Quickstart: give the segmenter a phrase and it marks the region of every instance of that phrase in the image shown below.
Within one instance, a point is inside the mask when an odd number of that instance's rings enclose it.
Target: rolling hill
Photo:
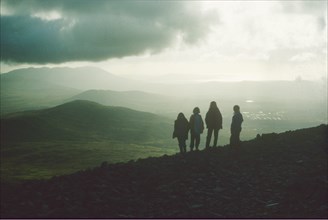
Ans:
[[[124,90],[134,88],[135,82],[119,77],[97,68],[89,67],[83,67],[79,68],[30,68],[14,70],[0,75],[1,79],[1,115],[18,111],[27,110],[39,109],[52,107],[64,103],[69,98],[80,93],[85,90],[102,88],[105,89]]]
[[[54,84],[50,82],[46,82],[38,80],[29,79],[11,80],[1,77],[1,115],[3,115],[14,112],[47,108],[62,104],[64,100],[68,98],[81,92],[81,90],[66,87],[59,85]]]
[[[48,180],[33,180],[15,184],[2,183],[1,206],[1,218],[323,218],[327,219],[327,171],[328,135],[327,124],[321,126],[276,134],[264,134],[251,141],[243,142],[241,149],[235,149],[228,146],[193,152],[189,152],[183,155],[164,156],[157,158],[140,159],[126,163],[112,164],[105,162],[95,168],[81,171],[68,175],[54,177]]]
[[[168,119],[149,113],[137,111],[121,107],[114,107],[104,106],[97,103],[83,100],[78,100],[67,103],[48,109],[15,113],[6,116],[1,119],[1,136],[3,141],[8,142],[34,141],[57,140],[79,140],[102,139],[107,139],[121,141],[143,142],[155,139],[160,139],[170,137],[172,127],[171,123]]]
[[[177,98],[172,96],[167,96],[145,92],[139,91],[123,91],[101,90],[88,90],[70,98],[69,100],[87,100],[99,103],[103,105],[120,106],[130,108],[141,111],[145,111],[160,114],[168,114],[173,112],[175,115],[177,112],[177,107],[183,100],[187,106],[186,99]],[[192,105],[188,107],[192,110]],[[176,117],[176,115],[173,116]]]
[[[173,154],[177,151],[176,142],[172,137],[173,121],[166,118],[149,113],[132,110],[127,108],[104,106],[97,103],[83,100],[77,100],[48,109],[13,113],[1,118],[1,146],[0,150],[1,164],[1,181],[19,181],[23,179],[49,178],[55,175],[67,174],[95,166],[104,160],[114,163],[152,156],[160,156],[166,154]]]
[[[105,95],[110,96],[113,101],[114,91],[125,92],[122,94],[115,94],[123,98],[120,102],[124,104],[131,101],[129,95],[137,98],[131,102],[134,106],[145,108],[148,101],[149,105],[147,111],[152,111],[152,108],[158,104],[153,94],[144,95],[145,92],[159,94],[166,97],[159,97],[160,100],[164,100],[168,97],[179,97],[180,101],[169,102],[170,106],[181,106],[181,102],[188,101],[192,107],[206,102],[206,109],[210,101],[215,100],[220,102],[229,103],[228,109],[231,109],[230,102],[242,104],[249,100],[259,103],[263,103],[271,108],[279,106],[283,106],[290,111],[294,111],[298,109],[309,108],[321,117],[326,113],[318,109],[324,104],[326,104],[327,96],[327,81],[321,81],[314,82],[303,80],[290,81],[218,82],[214,81],[210,82],[191,82],[187,80],[176,83],[157,83],[127,79],[110,73],[98,68],[91,67],[71,68],[61,68],[36,68],[20,69],[5,73],[0,75],[1,79],[1,114],[24,110],[37,109],[54,106],[66,102],[75,96],[87,97],[107,102],[109,98],[105,98]],[[138,98],[141,106],[136,105]],[[136,90],[141,91],[133,94]]]

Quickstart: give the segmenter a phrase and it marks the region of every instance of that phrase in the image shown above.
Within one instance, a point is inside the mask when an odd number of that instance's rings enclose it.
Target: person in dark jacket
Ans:
[[[210,102],[210,106],[205,118],[205,121],[208,129],[206,143],[206,148],[210,148],[210,144],[213,131],[214,133],[214,142],[213,147],[216,147],[218,139],[219,130],[222,129],[222,116],[220,111],[215,101]]]
[[[241,129],[242,131],[241,125],[243,121],[243,117],[241,113],[240,112],[240,107],[237,105],[233,106],[234,114],[232,118],[231,129],[230,145],[232,146],[239,147],[240,145],[240,135]]]
[[[193,114],[191,116],[189,121],[191,137],[190,148],[191,151],[193,151],[195,145],[197,151],[198,149],[199,151],[200,138],[200,134],[203,133],[204,127],[204,123],[202,118],[200,114],[200,109],[197,107],[196,106],[193,110]]]
[[[186,141],[188,138],[189,127],[189,123],[187,119],[185,117],[183,113],[179,113],[177,119],[175,120],[174,127],[173,138],[177,137],[180,150],[180,153],[185,153],[186,151]]]

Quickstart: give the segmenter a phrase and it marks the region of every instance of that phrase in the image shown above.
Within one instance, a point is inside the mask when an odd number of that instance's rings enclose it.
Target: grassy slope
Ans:
[[[48,82],[37,79],[31,79],[25,78],[21,79],[7,79],[8,77],[1,76],[1,115],[3,115],[14,112],[33,109],[40,109],[45,108],[63,103],[65,99],[69,97],[77,94],[81,92],[81,90],[71,88],[58,85]]]
[[[12,180],[46,178],[56,175],[64,174],[94,166],[103,161],[107,161],[111,163],[120,162],[151,156],[159,156],[165,154],[172,154],[176,152],[176,143],[170,138],[172,127],[169,120],[149,113],[140,112],[120,107],[108,107],[87,101],[74,101],[50,109],[17,113],[9,115],[1,121],[1,175],[2,180]]]
[[[89,140],[95,138],[105,138],[113,140],[129,140],[137,142],[141,141],[143,142],[152,139],[159,139],[164,137],[168,137],[168,128],[170,128],[170,122],[166,119],[150,113],[140,112],[125,108],[119,107],[107,107],[93,102],[79,100],[68,103],[52,108],[44,110],[19,113],[13,114],[6,117],[1,120],[1,125],[4,129],[1,130],[1,135],[5,141],[29,141],[52,140]]]
[[[144,159],[133,162],[109,165],[103,164],[93,169],[77,172],[72,175],[63,176],[44,181],[32,181],[16,185],[2,185],[1,216],[16,218],[143,218],[327,218],[327,140],[327,124],[316,127],[278,134],[264,135],[257,139],[243,143],[242,148],[236,149],[229,147],[218,148],[178,155]]]
[[[118,142],[107,140],[101,140],[97,141],[82,142],[74,141],[32,142],[14,143],[1,150],[1,177],[2,181],[19,181],[25,179],[46,179],[56,175],[60,175],[72,173],[82,169],[93,167],[104,161],[111,163],[124,162],[152,156],[161,156],[165,154],[174,154],[177,149],[168,147],[158,147],[158,143],[153,142],[142,144],[133,144]]]

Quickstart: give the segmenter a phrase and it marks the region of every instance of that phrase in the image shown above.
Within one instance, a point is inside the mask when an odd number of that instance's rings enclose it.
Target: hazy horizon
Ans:
[[[304,79],[299,75],[294,78],[288,79],[249,79],[251,80],[243,79],[230,79],[210,78],[214,76],[208,75],[202,76],[198,76],[195,73],[190,79],[180,75],[173,76],[169,74],[157,75],[150,77],[145,78],[141,78],[137,76],[130,76],[117,74],[96,66],[76,66],[78,67],[70,66],[28,66],[24,67],[17,68],[7,70],[7,72],[0,72],[0,75],[7,74],[19,70],[19,71],[29,69],[45,69],[70,68],[68,69],[93,68],[98,69],[106,72],[111,75],[124,78],[124,79],[142,81],[152,83],[166,83],[170,84],[191,83],[208,83],[212,82],[227,83],[250,82],[278,82],[276,81],[289,82],[305,81],[312,82],[323,82],[323,83],[327,82],[327,76],[323,76],[317,79]]]

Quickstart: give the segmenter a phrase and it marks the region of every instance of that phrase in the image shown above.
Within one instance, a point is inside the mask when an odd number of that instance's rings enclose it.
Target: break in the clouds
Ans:
[[[217,19],[216,15],[203,12],[197,2],[177,1],[117,1],[97,0],[93,1],[85,0],[27,0],[23,1],[5,0],[1,2],[1,60],[6,62],[29,63],[59,63],[73,61],[96,61],[140,54],[145,52],[156,53],[168,47],[178,38],[189,44],[195,43],[207,35],[212,21]]]
[[[138,78],[147,78],[170,75],[171,79],[190,79],[192,75],[201,80],[256,80],[293,79],[298,76],[308,79],[319,79],[327,76],[327,0],[281,1],[187,1],[152,1],[126,0],[122,1],[90,0],[1,0],[1,71],[5,72],[19,67],[40,66],[76,66],[93,65],[117,74]]]

